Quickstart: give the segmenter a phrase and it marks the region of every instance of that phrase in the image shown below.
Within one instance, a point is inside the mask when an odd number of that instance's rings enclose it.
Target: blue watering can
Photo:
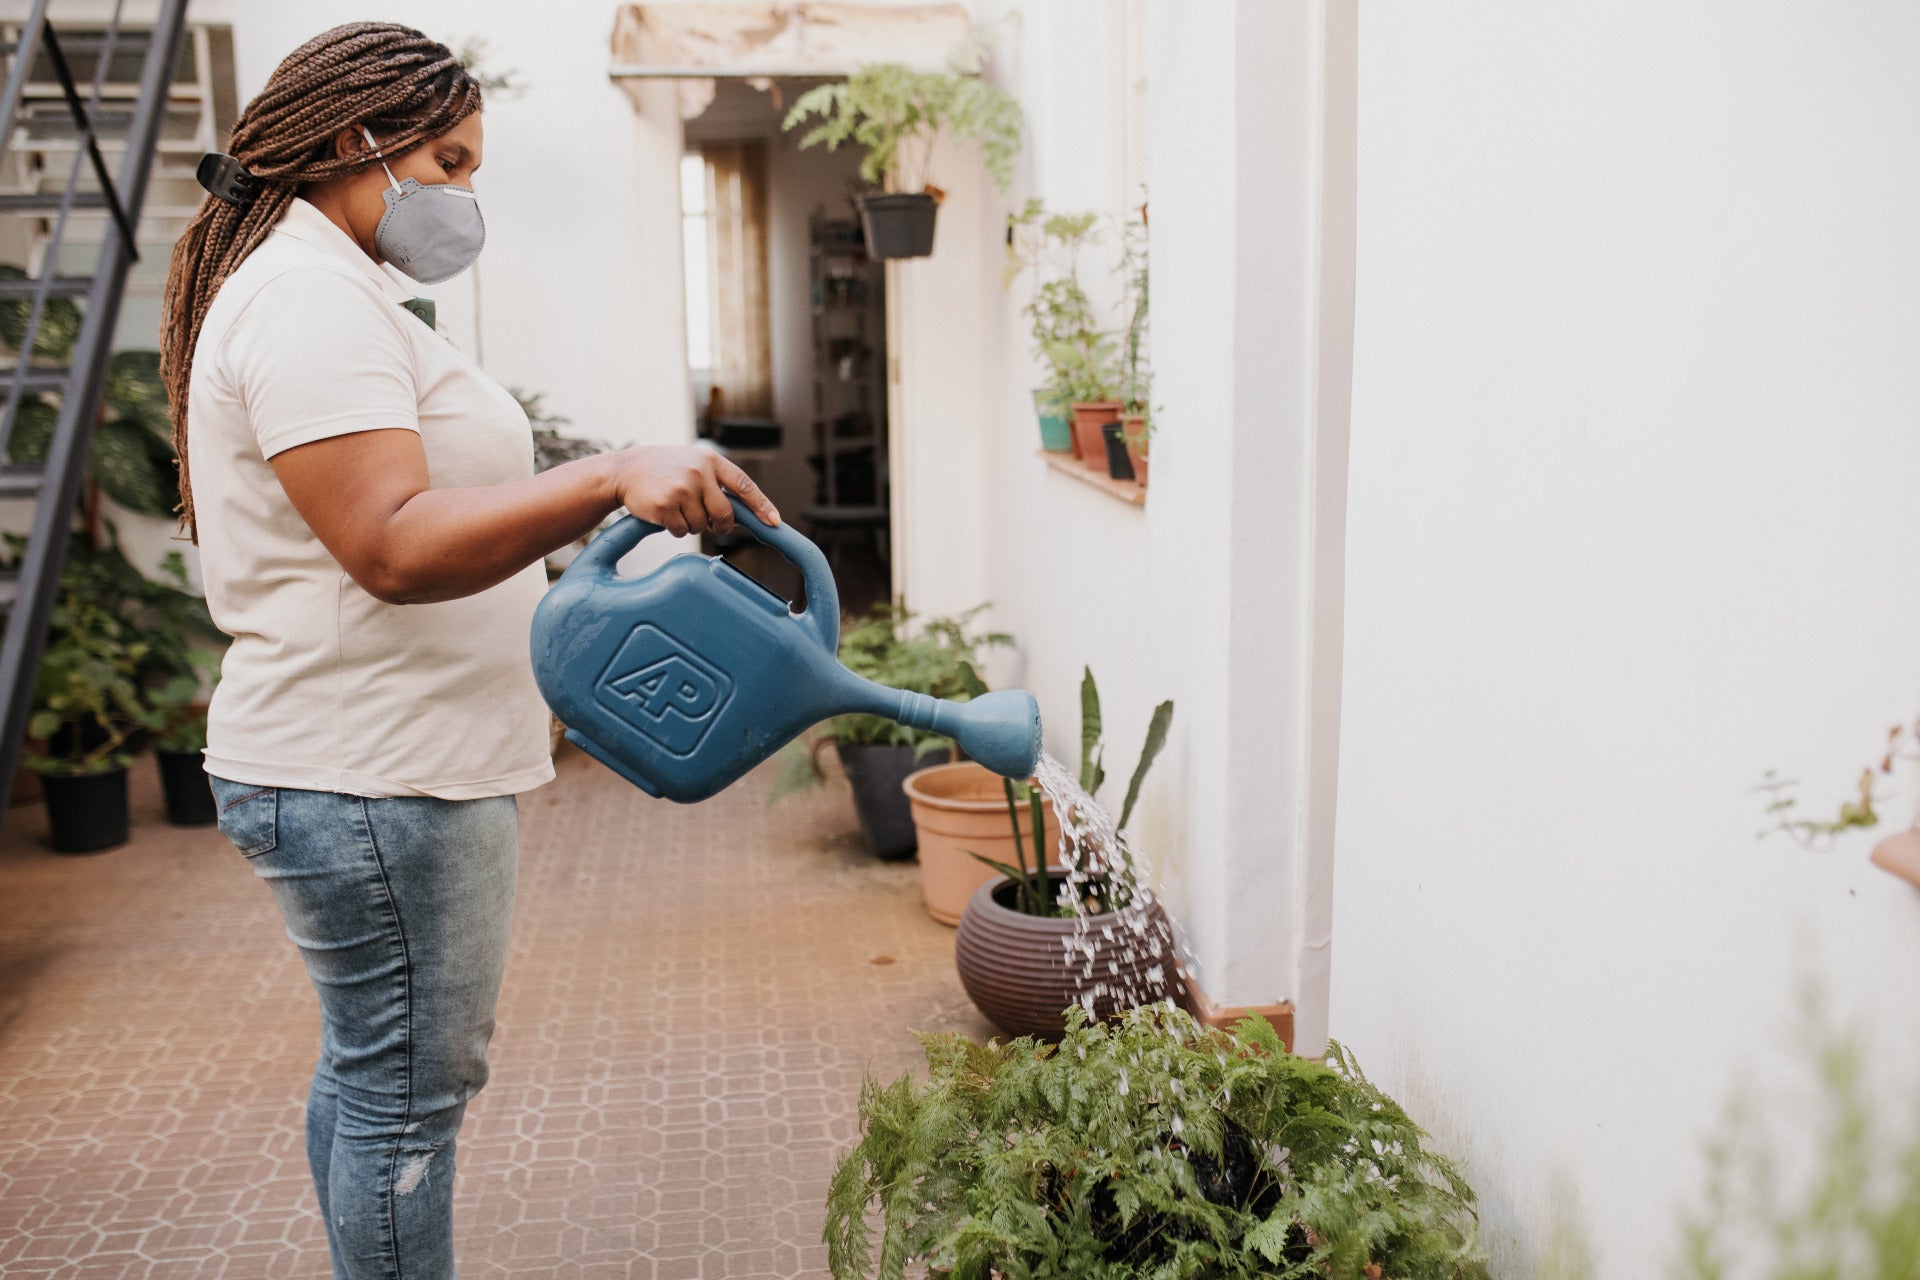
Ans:
[[[808,608],[803,613],[718,557],[680,556],[642,578],[617,577],[615,563],[660,526],[628,515],[601,534],[577,557],[540,603],[531,630],[531,650],[538,687],[576,745],[651,795],[687,804],[715,795],[814,723],[844,713],[871,713],[952,738],[971,758],[1001,775],[1025,779],[1035,770],[1041,746],[1038,706],[1027,691],[997,691],[962,704],[886,687],[856,676],[838,662],[839,618],[837,590],[825,557],[814,544],[788,526],[770,527],[734,498],[736,521],[802,571]]]

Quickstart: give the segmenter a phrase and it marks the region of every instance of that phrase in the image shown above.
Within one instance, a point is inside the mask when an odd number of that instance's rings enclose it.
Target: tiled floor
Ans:
[[[854,1134],[853,1108],[863,1070],[890,1077],[919,1060],[909,1027],[989,1033],[952,973],[952,934],[921,912],[915,866],[881,864],[862,851],[844,786],[766,807],[767,769],[707,804],[686,809],[651,800],[569,749],[554,785],[523,798],[520,897],[489,1087],[472,1105],[461,1141],[456,1227],[463,1277],[781,1278],[824,1275],[823,1194],[834,1159]],[[103,855],[66,859],[43,851],[38,807],[10,810],[0,848],[0,1276],[98,1278],[325,1277],[329,1269],[302,1157],[300,1108],[317,1036],[314,999],[264,888],[216,832],[166,828],[146,760],[136,766],[134,843]]]

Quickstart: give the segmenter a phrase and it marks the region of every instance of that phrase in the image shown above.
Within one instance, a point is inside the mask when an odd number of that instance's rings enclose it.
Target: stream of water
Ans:
[[[1166,912],[1157,908],[1151,863],[1131,846],[1110,815],[1060,762],[1043,752],[1033,780],[1050,801],[1061,830],[1055,863],[1065,872],[1058,900],[1075,915],[1076,928],[1063,939],[1063,959],[1073,980],[1078,1002],[1096,1016],[1167,999],[1180,1002],[1192,952],[1174,933]],[[1118,904],[1112,911],[1099,911],[1089,904],[1101,887],[1107,902]]]

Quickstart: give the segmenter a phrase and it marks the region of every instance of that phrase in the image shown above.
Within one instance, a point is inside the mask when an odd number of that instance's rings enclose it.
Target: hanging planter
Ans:
[[[930,256],[933,250],[938,204],[934,197],[924,193],[868,194],[857,199],[869,257],[882,260],[909,259]]]
[[[944,193],[930,184],[929,164],[936,141],[943,135],[978,142],[987,171],[1002,191],[1010,184],[1012,163],[1022,144],[1023,118],[1017,99],[982,77],[984,47],[976,43],[957,51],[951,71],[920,71],[895,62],[865,65],[844,81],[821,85],[800,96],[785,118],[782,130],[792,130],[816,116],[820,119],[798,142],[801,149],[823,144],[831,150],[848,141],[867,149],[859,169],[862,179],[884,190],[856,198],[871,258],[887,260],[927,257],[932,251],[938,202]]]

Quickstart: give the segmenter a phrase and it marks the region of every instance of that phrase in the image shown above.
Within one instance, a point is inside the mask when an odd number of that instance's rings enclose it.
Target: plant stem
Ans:
[[[1017,888],[1017,895],[1020,900],[1022,913],[1032,914],[1031,903],[1033,891],[1032,882],[1027,872],[1025,852],[1019,825],[1019,814],[1018,803],[1013,781],[1009,778],[1003,778],[1003,791],[1006,799],[1016,854],[1016,863],[1020,871],[1021,880]]]

